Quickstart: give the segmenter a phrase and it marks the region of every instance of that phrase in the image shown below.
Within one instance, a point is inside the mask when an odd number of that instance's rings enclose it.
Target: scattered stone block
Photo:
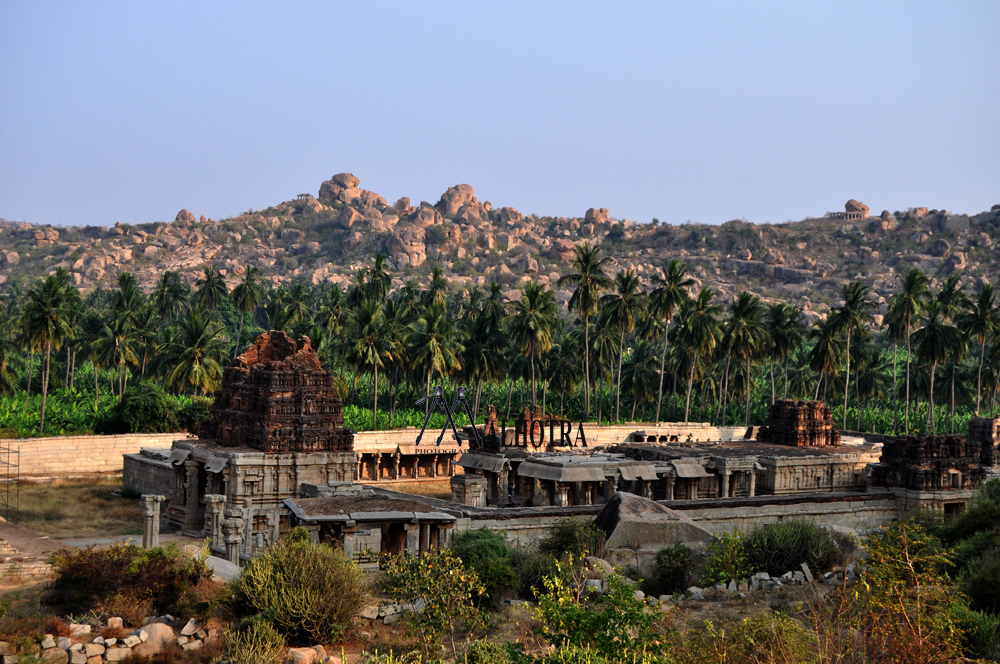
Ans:
[[[117,639],[115,638],[111,638],[105,640],[104,644],[106,648],[109,648],[117,643]]]
[[[103,637],[101,636],[96,636],[92,641],[92,643],[100,645],[105,645],[105,641]]]
[[[687,589],[687,592],[691,595],[692,599],[700,600],[704,600],[703,589],[696,586],[692,586]]]
[[[107,627],[112,628],[123,628],[123,619],[119,617],[112,617],[108,619]]]
[[[81,651],[72,651],[70,659],[70,664],[86,664],[87,658],[85,654]]]
[[[728,592],[735,594],[737,591],[737,583],[735,580],[731,580],[728,585]]]
[[[91,633],[91,625],[87,624],[71,624],[69,626],[70,636],[77,636],[86,635]]]
[[[107,650],[105,657],[108,662],[119,662],[123,661],[131,656],[131,648],[125,647],[115,647]]]
[[[806,580],[810,584],[814,582],[814,578],[809,567],[807,563],[803,562],[801,566],[802,571]]]
[[[48,649],[45,649],[42,655],[42,661],[46,664],[68,664],[69,660],[69,654],[64,649],[53,647]]]
[[[172,646],[178,641],[173,629],[168,625],[157,621],[146,626],[137,634],[143,642],[133,648],[133,655],[137,657],[150,657],[163,651]]]
[[[106,649],[103,644],[94,643],[90,643],[85,645],[85,649],[84,651],[88,658],[105,654]]]
[[[328,656],[323,660],[323,664],[342,664],[341,656]]]
[[[755,576],[751,577],[751,591],[760,591],[760,581],[755,574]]]
[[[46,634],[42,641],[40,645],[43,650],[47,650],[56,647],[56,643],[55,640],[51,634]]]
[[[18,664],[18,657],[14,655],[4,655],[2,664]]]
[[[373,620],[379,617],[379,607],[377,604],[373,604],[366,607],[362,610],[360,615],[364,618],[371,620]]]
[[[315,664],[317,657],[317,653],[315,649],[311,648],[289,648],[286,653],[285,662],[288,664]]]
[[[0,656],[6,656],[14,654],[14,647],[8,642],[4,641],[0,641]]]
[[[796,571],[793,575],[794,582],[797,584],[803,584],[805,580],[805,575],[800,571]]]
[[[603,584],[602,580],[598,579],[586,579],[585,582],[585,587],[591,590],[591,592],[595,592],[599,593],[603,592]]]
[[[634,598],[637,600],[641,601],[645,599],[645,594],[642,590],[638,590],[633,593]]]
[[[201,628],[198,621],[194,619],[190,619],[180,632],[182,636],[190,636],[194,635],[196,631]]]
[[[96,655],[87,658],[87,664],[103,664],[104,660],[102,655]]]
[[[321,645],[317,645],[313,647],[317,653],[317,661],[321,662],[327,658],[327,654],[324,647]]]
[[[396,624],[400,621],[402,617],[400,613],[395,613],[385,616],[383,619],[383,623],[386,625],[392,625]]]
[[[70,651],[75,652],[83,652],[84,650],[84,644],[82,643],[75,643],[70,646]]]
[[[190,651],[197,650],[203,647],[203,641],[199,640],[193,640],[181,646],[183,651]]]
[[[142,642],[139,636],[131,635],[122,640],[122,642],[125,646],[130,647],[134,647]]]
[[[191,640],[189,637],[185,636],[181,636],[177,638],[177,643],[180,647],[185,645]]]

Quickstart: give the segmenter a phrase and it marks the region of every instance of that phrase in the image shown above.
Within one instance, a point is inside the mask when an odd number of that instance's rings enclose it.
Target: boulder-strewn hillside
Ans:
[[[513,290],[522,280],[535,279],[553,287],[572,262],[575,243],[600,243],[612,260],[612,269],[633,268],[648,282],[670,258],[684,258],[701,285],[714,287],[725,298],[740,288],[802,304],[811,318],[827,310],[845,280],[861,279],[871,285],[879,304],[895,289],[898,275],[914,266],[936,279],[959,272],[968,286],[1000,277],[1000,264],[993,246],[1000,238],[1000,205],[976,215],[956,214],[922,207],[870,216],[867,205],[851,199],[843,211],[797,222],[757,225],[734,219],[719,225],[642,223],[615,219],[606,208],[591,208],[581,217],[536,217],[478,199],[472,186],[463,183],[447,189],[435,204],[402,198],[392,204],[379,194],[360,188],[359,178],[343,172],[322,183],[317,196],[307,195],[264,209],[216,221],[181,210],[174,221],[106,227],[55,227],[0,220],[0,282],[29,281],[63,266],[72,272],[75,284],[84,289],[109,284],[121,270],[132,271],[148,290],[163,270],[176,270],[192,283],[205,265],[215,264],[233,284],[248,263],[260,266],[274,283],[292,280],[346,284],[377,250],[386,252],[397,271],[396,286],[406,279],[424,280],[433,266],[441,266],[457,288],[497,280]],[[556,297],[565,302],[570,293],[560,289]]]

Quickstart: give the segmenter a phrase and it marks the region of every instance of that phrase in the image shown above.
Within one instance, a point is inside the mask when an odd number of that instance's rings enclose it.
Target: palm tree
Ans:
[[[671,260],[663,277],[657,275],[652,278],[655,288],[650,295],[650,314],[663,320],[663,348],[661,356],[660,371],[655,421],[659,422],[663,390],[663,377],[665,370],[669,337],[668,333],[670,321],[683,302],[690,298],[688,289],[695,284],[695,280],[687,276],[686,264],[676,259]]]
[[[975,338],[980,346],[980,356],[978,365],[975,414],[978,416],[980,412],[981,397],[982,375],[987,340],[992,336],[995,336],[1000,328],[1000,312],[996,305],[996,292],[992,285],[986,284],[981,289],[972,304],[970,310],[958,316],[957,323],[961,332],[969,338]]]
[[[16,392],[18,376],[17,372],[22,368],[24,363],[19,351],[20,351],[19,345],[14,341],[6,337],[0,337],[0,394],[11,395]]]
[[[128,364],[136,365],[139,361],[135,348],[137,344],[135,336],[135,329],[127,313],[121,312],[111,316],[105,322],[99,339],[97,343],[97,350],[101,363],[107,366],[114,367],[114,378],[118,384],[118,396],[120,401],[127,387],[128,371]],[[114,386],[112,382],[112,393]]]
[[[901,291],[892,297],[890,308],[890,316],[902,326],[906,343],[907,353],[905,389],[904,424],[904,431],[909,431],[910,388],[911,381],[910,376],[912,351],[911,340],[912,329],[917,322],[922,313],[924,306],[930,297],[928,286],[929,281],[926,275],[918,269],[911,269],[903,281]]]
[[[71,334],[68,318],[67,301],[67,290],[72,287],[69,283],[69,273],[61,267],[57,272],[45,278],[29,291],[28,300],[23,309],[21,321],[22,329],[27,332],[35,347],[40,348],[45,354],[42,375],[42,402],[40,418],[40,435],[44,435],[45,416],[52,350],[59,347],[64,339]]]
[[[834,372],[840,361],[843,350],[838,332],[838,311],[834,310],[823,319],[818,321],[811,332],[811,336],[816,342],[808,355],[809,367],[819,375],[815,390],[814,399],[818,400],[820,388],[829,382],[828,377]]]
[[[216,310],[228,293],[228,289],[224,279],[215,265],[203,267],[203,277],[197,280],[195,297],[198,308],[204,312],[211,313]]]
[[[835,330],[846,335],[846,359],[844,393],[844,406],[842,422],[842,428],[846,429],[847,407],[850,383],[850,351],[852,334],[867,334],[868,326],[872,320],[871,305],[866,299],[870,289],[861,282],[854,282],[844,287],[843,292],[844,304],[839,307],[837,313]]]
[[[535,358],[551,350],[553,342],[553,332],[557,318],[557,307],[553,292],[537,282],[531,281],[523,287],[521,298],[511,303],[511,313],[508,317],[509,329],[513,345],[529,360],[531,369],[531,399],[533,408],[537,404]]]
[[[744,361],[745,369],[745,386],[746,398],[745,425],[749,426],[750,399],[751,395],[750,366],[751,360],[762,353],[767,344],[768,337],[764,322],[764,311],[759,297],[742,290],[737,296],[730,308],[731,316],[727,327],[728,347],[734,356]]]
[[[923,327],[913,334],[913,341],[916,347],[917,354],[922,360],[930,365],[929,420],[932,435],[936,434],[936,425],[934,407],[934,381],[937,364],[946,360],[953,346],[959,343],[960,337],[956,327],[946,324],[944,316],[944,307],[939,301],[931,301],[926,306],[926,321]]]
[[[385,301],[391,286],[391,277],[386,269],[387,254],[378,251],[374,258],[374,265],[368,274],[368,295],[377,302],[381,303]]]
[[[377,429],[378,389],[378,369],[393,360],[399,342],[392,338],[392,331],[386,319],[382,305],[374,300],[366,300],[351,314],[349,324],[349,338],[353,340],[353,350],[360,366],[369,367],[373,373],[373,398],[372,402],[373,428]]]
[[[767,310],[765,323],[769,338],[768,353],[768,358],[771,363],[771,401],[773,406],[776,397],[773,362],[777,361],[783,368],[783,399],[787,399],[788,387],[788,362],[795,349],[801,345],[805,335],[805,327],[803,322],[801,310],[794,306],[785,303],[775,302]]]
[[[601,305],[606,308],[610,316],[611,325],[619,331],[618,375],[616,389],[615,419],[616,423],[620,422],[619,412],[620,408],[620,397],[622,377],[622,366],[625,345],[624,340],[626,332],[631,333],[635,328],[637,319],[644,306],[646,294],[641,290],[639,277],[633,269],[617,273],[614,280],[614,291],[601,298]]]
[[[112,308],[117,312],[126,314],[130,320],[136,316],[144,305],[146,298],[135,276],[128,272],[123,272],[118,275],[118,289],[112,294]]]
[[[224,328],[221,323],[199,312],[193,312],[186,318],[180,321],[177,327],[177,337],[173,346],[169,351],[174,366],[167,376],[168,382],[183,392],[190,387],[195,393],[205,394],[215,389],[222,377],[222,363],[227,354],[227,341]]]
[[[411,332],[408,337],[408,342],[413,349],[414,362],[419,366],[423,365],[426,377],[427,394],[430,394],[430,385],[433,374],[437,373],[442,380],[453,372],[461,369],[461,355],[465,349],[462,343],[463,335],[448,318],[442,304],[431,304],[422,311],[415,321]],[[425,413],[429,407],[430,399],[425,404]]]
[[[645,413],[645,404],[652,394],[657,381],[658,374],[655,369],[656,350],[650,342],[639,340],[633,350],[629,359],[624,368],[624,372],[629,392],[633,399],[631,421],[635,421],[635,413],[637,404],[641,401],[643,405],[643,413]]]
[[[245,315],[254,311],[263,299],[264,291],[263,275],[260,269],[247,264],[242,282],[233,289],[232,296],[233,302],[239,312],[240,312],[238,330],[233,350],[233,359],[235,359],[241,346],[244,321]]]
[[[575,289],[567,305],[568,309],[576,312],[582,321],[584,329],[584,346],[583,373],[585,377],[585,420],[590,418],[590,364],[589,317],[598,311],[601,290],[610,287],[611,281],[603,270],[611,258],[599,258],[600,245],[592,247],[588,242],[582,245],[574,246],[574,261],[572,265],[573,273],[562,276],[556,284],[560,287],[567,284],[575,285]]]
[[[165,321],[172,321],[183,309],[189,293],[189,289],[182,281],[178,272],[168,270],[162,273],[152,294],[154,305],[161,319]]]
[[[680,313],[678,341],[685,347],[691,355],[689,362],[689,370],[685,411],[685,425],[689,420],[691,396],[696,363],[699,356],[704,357],[712,353],[721,336],[721,332],[718,317],[722,310],[721,306],[711,304],[714,294],[711,288],[703,288],[694,300],[685,301],[681,306]]]
[[[440,305],[444,303],[448,290],[448,281],[440,267],[434,267],[432,271],[431,279],[427,290],[425,291],[423,299],[425,304],[436,304]]]

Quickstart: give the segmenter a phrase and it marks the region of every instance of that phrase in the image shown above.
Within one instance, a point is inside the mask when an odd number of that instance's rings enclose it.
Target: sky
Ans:
[[[0,218],[58,225],[106,225],[171,220],[181,208],[216,219],[274,205],[317,188],[335,173],[350,172],[391,202],[402,196],[435,202],[449,185],[471,183],[479,199],[540,215],[582,216],[589,207],[607,207],[614,217],[643,221],[719,223],[738,217],[757,223],[795,220],[840,209],[852,197],[878,211],[920,206],[974,214],[1000,202],[1000,2],[587,2],[265,2],[75,3],[0,1]]]

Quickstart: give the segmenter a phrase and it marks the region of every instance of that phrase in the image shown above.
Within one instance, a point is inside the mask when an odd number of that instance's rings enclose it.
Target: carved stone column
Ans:
[[[729,481],[730,471],[724,470],[720,475],[720,483],[719,498],[729,498]]]
[[[159,546],[160,512],[161,504],[165,500],[165,496],[159,495],[142,495],[141,500],[143,508],[143,515],[144,519],[143,528],[143,537],[142,544],[143,548],[153,548]]]
[[[222,526],[226,560],[234,564],[239,565],[239,560],[242,537],[241,533],[243,526],[242,519],[230,518],[223,521]]]
[[[754,498],[756,487],[756,473],[754,469],[749,470],[749,496]]]
[[[223,515],[226,499],[224,495],[210,494],[206,494],[203,499],[206,504],[206,513],[205,526],[202,532],[210,538],[210,548],[218,548],[223,546],[223,537],[221,524],[224,519]]]
[[[406,553],[413,555],[419,555],[419,545],[420,523],[408,523],[403,525],[406,532]]]

